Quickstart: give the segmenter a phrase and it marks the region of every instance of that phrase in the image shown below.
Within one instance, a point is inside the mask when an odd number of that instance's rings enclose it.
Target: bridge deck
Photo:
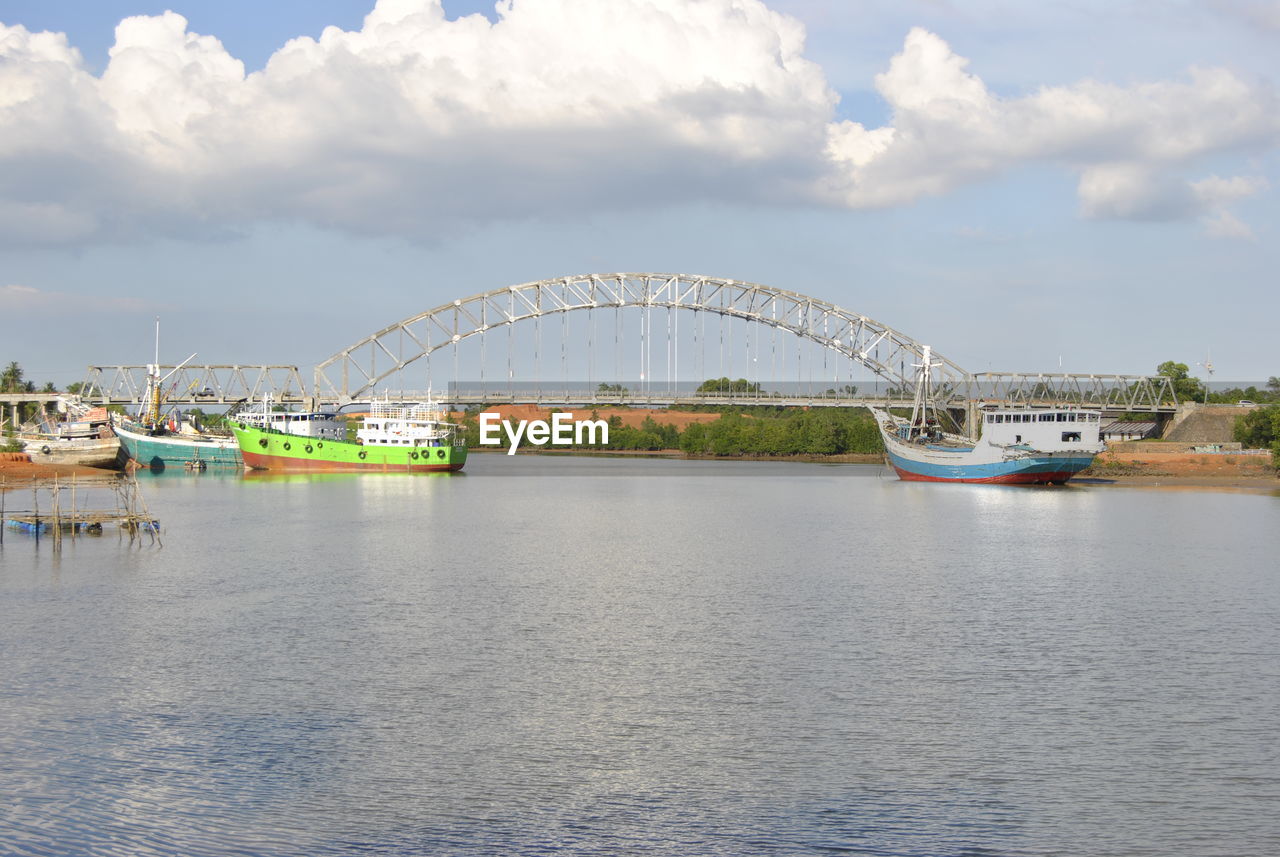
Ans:
[[[547,390],[530,391],[433,393],[433,397],[460,408],[493,404],[520,404],[544,406],[651,407],[698,406],[855,407],[899,407],[911,404],[910,400],[898,397],[780,393],[691,395],[679,392],[604,394],[587,390]],[[1026,405],[1038,407],[1074,406],[1100,409],[1109,412],[1175,413],[1178,405],[1171,402],[1100,401],[1090,397],[1041,398],[1037,397],[980,397],[972,400],[979,406],[1003,406]],[[195,396],[174,395],[165,399],[166,406],[220,410],[248,400],[248,396],[215,394]],[[272,393],[272,401],[282,405],[308,407],[332,407],[349,403],[338,396],[311,396],[285,391]],[[87,405],[139,406],[143,400],[137,395],[98,392],[81,399]],[[54,403],[62,394],[0,394],[0,404]],[[427,391],[396,391],[396,397],[410,400],[427,399]],[[960,398],[939,402],[939,406],[964,408],[970,400]]]

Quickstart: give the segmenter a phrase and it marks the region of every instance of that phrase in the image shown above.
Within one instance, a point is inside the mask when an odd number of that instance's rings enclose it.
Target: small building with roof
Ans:
[[[1104,442],[1110,443],[1139,440],[1159,436],[1158,423],[1154,421],[1134,421],[1116,420],[1104,424],[1101,429],[1101,437]]]

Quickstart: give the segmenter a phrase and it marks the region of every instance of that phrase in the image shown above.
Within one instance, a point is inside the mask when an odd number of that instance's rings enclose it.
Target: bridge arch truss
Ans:
[[[314,390],[319,397],[347,402],[371,395],[378,385],[418,359],[502,327],[577,311],[614,308],[661,308],[704,312],[774,328],[816,343],[861,364],[894,387],[909,394],[914,387],[915,366],[922,358],[923,346],[906,335],[861,314],[809,296],[759,284],[704,276],[661,273],[612,273],[563,277],[515,285],[456,300],[394,323],[316,365]],[[959,391],[969,376],[962,368],[934,352],[933,382],[945,390]]]

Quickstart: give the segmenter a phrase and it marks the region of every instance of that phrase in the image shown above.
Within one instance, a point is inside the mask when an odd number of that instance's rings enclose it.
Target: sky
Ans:
[[[304,370],[387,325],[455,299],[518,283],[589,272],[658,271],[740,279],[812,295],[896,328],[971,371],[1150,373],[1166,359],[1187,363],[1199,377],[1257,383],[1280,373],[1276,331],[1280,166],[1280,0],[1065,0],[1053,3],[972,0],[280,0],[270,3],[125,0],[0,0],[0,362],[19,361],[32,381],[81,381],[88,365],[149,362],[159,315],[163,361],[296,364]]]

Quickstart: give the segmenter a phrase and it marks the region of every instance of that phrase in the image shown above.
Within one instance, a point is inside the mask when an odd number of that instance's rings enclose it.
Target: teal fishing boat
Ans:
[[[207,432],[192,419],[185,420],[176,412],[163,419],[161,413],[164,396],[164,382],[194,358],[194,353],[163,377],[159,373],[159,331],[157,322],[156,363],[148,365],[147,385],[138,417],[134,420],[117,420],[113,428],[127,457],[139,465],[157,471],[173,467],[183,467],[190,470],[204,470],[210,467],[244,468],[237,440],[229,434],[221,435]]]
[[[172,429],[168,426],[149,427],[133,422],[122,422],[113,429],[128,457],[142,466],[157,470],[163,470],[169,467],[182,467],[202,470],[208,467],[244,468],[237,440],[232,436],[223,436]]]

